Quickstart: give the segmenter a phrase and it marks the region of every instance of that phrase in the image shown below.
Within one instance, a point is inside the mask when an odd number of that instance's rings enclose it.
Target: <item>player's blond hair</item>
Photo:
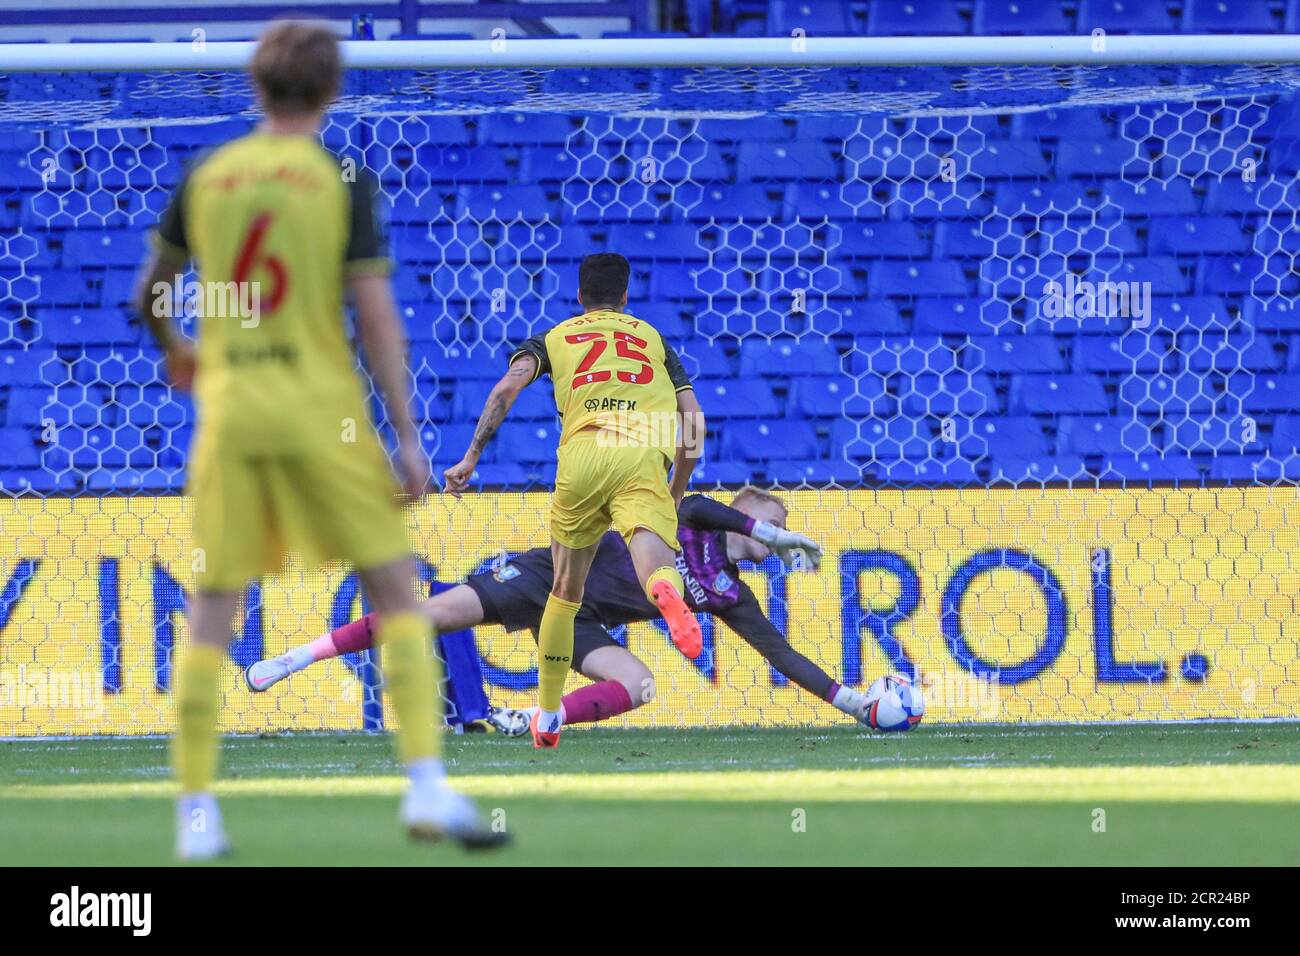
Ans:
[[[774,493],[752,486],[745,486],[736,493],[731,502],[731,506],[735,507],[744,500],[754,500],[771,503],[779,507],[788,516],[789,510],[784,500]]]
[[[266,113],[274,115],[303,115],[323,110],[338,93],[342,74],[341,55],[337,36],[325,26],[308,22],[287,20],[275,23],[260,38],[250,66],[250,72]]]

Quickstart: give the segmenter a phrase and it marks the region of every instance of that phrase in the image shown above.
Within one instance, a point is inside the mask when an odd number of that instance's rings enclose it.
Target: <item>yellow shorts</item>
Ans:
[[[598,441],[594,430],[575,435],[559,447],[557,474],[550,515],[551,534],[556,541],[569,548],[584,548],[596,543],[612,525],[627,541],[637,528],[645,528],[655,533],[674,550],[678,550],[676,509],[668,486],[665,455],[658,448],[649,447],[607,446]]]
[[[249,453],[199,431],[190,463],[188,489],[193,499],[196,590],[239,591],[253,579],[280,571],[289,552],[300,555],[307,569],[338,559],[360,570],[383,565],[412,554],[404,517],[396,499],[399,489],[377,437],[372,432],[353,443],[325,443],[310,454],[280,454],[263,450]]]

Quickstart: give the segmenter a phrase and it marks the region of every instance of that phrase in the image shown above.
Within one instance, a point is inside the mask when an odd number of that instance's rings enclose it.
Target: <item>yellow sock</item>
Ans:
[[[538,642],[539,706],[546,712],[560,712],[564,686],[571,664],[574,640],[574,621],[581,605],[559,598],[552,593],[548,598],[540,624]]]
[[[430,644],[432,629],[429,620],[417,611],[380,616],[376,638],[382,649],[381,663],[387,689],[399,722],[397,734],[397,748],[400,759],[406,763],[439,756],[441,740],[435,726],[438,710],[435,706],[437,659],[431,659]]]
[[[671,566],[663,566],[654,570],[647,578],[645,585],[645,592],[648,599],[653,603],[652,589],[658,580],[667,580],[680,597],[685,595],[685,588],[683,578],[676,568]]]
[[[225,651],[222,647],[190,641],[183,649],[175,677],[175,694],[177,717],[177,728],[171,743],[173,769],[184,793],[202,793],[211,790],[217,762],[218,673]]]

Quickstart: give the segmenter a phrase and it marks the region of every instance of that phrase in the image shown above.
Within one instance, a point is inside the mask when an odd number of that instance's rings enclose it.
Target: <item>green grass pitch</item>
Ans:
[[[229,739],[223,743],[221,794],[235,864],[382,865],[587,864],[869,864],[1224,865],[1300,865],[1300,727],[1295,724],[1190,724],[1087,727],[927,727],[899,736],[872,735],[851,727],[828,730],[569,730],[558,752],[536,753],[527,741],[484,735],[448,737],[447,758],[460,785],[479,799],[485,811],[501,813],[516,845],[496,856],[468,855],[452,847],[409,844],[395,821],[402,780],[396,772],[386,736],[343,735]],[[165,739],[89,739],[0,741],[0,858],[10,865],[166,864],[171,861],[171,796]]]

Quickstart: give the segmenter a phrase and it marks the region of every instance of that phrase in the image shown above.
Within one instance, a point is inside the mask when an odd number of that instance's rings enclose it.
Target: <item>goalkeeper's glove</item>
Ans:
[[[822,556],[822,550],[819,544],[804,536],[763,521],[756,521],[751,532],[751,538],[768,547],[777,555],[787,568],[796,569],[806,568],[816,571],[819,567]]]

